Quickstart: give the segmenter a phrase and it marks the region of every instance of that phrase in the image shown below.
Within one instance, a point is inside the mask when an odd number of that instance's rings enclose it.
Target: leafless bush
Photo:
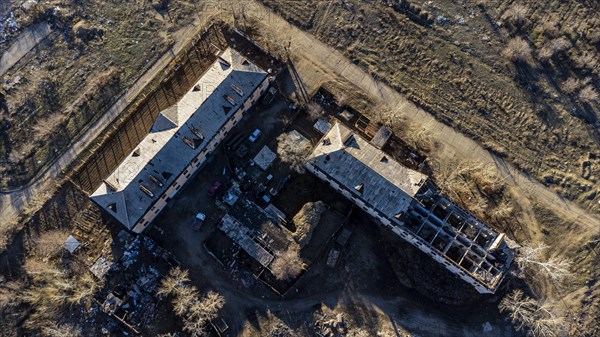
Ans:
[[[550,18],[543,19],[537,28],[538,31],[545,36],[551,38],[558,36],[560,32],[558,26],[559,22],[557,18],[555,17],[548,17]]]
[[[567,328],[564,318],[555,313],[552,306],[546,303],[541,303],[529,297],[525,296],[521,290],[516,290],[509,294],[500,302],[499,307],[500,311],[508,314],[510,319],[518,331],[525,331],[527,336],[536,337],[555,337],[562,336]]]
[[[48,231],[41,234],[34,240],[34,244],[33,251],[34,255],[42,259],[48,259],[56,257],[61,253],[64,248],[64,243],[68,236],[68,232],[64,230],[57,229]]]
[[[582,69],[591,70],[595,70],[597,69],[599,60],[598,61],[599,56],[594,52],[590,51],[577,55],[574,59],[574,61],[577,68]]]
[[[296,277],[301,273],[304,268],[305,263],[300,257],[299,251],[299,247],[291,243],[287,250],[283,252],[278,256],[275,259],[270,265],[270,269],[274,276],[279,280],[290,280]]]
[[[289,164],[292,169],[299,173],[305,173],[305,168],[304,164],[311,151],[311,145],[309,141],[296,132],[291,132],[289,133],[284,133],[277,137],[277,152],[282,162]]]
[[[542,61],[547,61],[559,53],[566,51],[569,47],[568,41],[564,38],[559,38],[547,41],[544,45],[538,52],[538,59]]]
[[[561,87],[562,91],[568,94],[573,94],[583,86],[590,82],[589,78],[582,80],[572,77],[570,77],[561,84]]]
[[[517,264],[521,272],[525,274],[529,274],[532,278],[545,277],[555,282],[559,283],[571,276],[570,268],[572,263],[567,259],[556,255],[546,258],[544,253],[549,247],[543,243],[536,246],[529,245],[525,245],[519,249],[519,253],[516,259]]]
[[[301,248],[307,245],[310,241],[314,229],[318,224],[321,218],[322,213],[326,210],[326,204],[320,200],[316,202],[311,202],[304,204],[300,211],[294,216],[293,221],[296,227],[296,231],[292,235]]]
[[[528,43],[523,38],[519,37],[514,37],[508,41],[507,45],[503,51],[503,55],[509,60],[513,62],[526,62],[530,59],[531,55],[531,49]]]
[[[509,23],[516,27],[521,27],[526,21],[527,16],[528,12],[528,8],[521,4],[515,4],[505,11],[505,13],[501,16],[501,20]]]
[[[592,103],[598,100],[600,97],[598,93],[594,87],[591,84],[586,86],[580,91],[578,96],[581,101],[589,103]]]

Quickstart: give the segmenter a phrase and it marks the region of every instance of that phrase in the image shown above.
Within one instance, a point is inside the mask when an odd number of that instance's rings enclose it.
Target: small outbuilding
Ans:
[[[276,158],[278,156],[265,145],[259,152],[255,157],[253,160],[257,166],[266,171],[271,165]]]
[[[65,240],[64,244],[64,248],[71,253],[71,254],[75,252],[76,249],[80,246],[80,242],[74,237],[72,235],[68,235],[70,236]]]

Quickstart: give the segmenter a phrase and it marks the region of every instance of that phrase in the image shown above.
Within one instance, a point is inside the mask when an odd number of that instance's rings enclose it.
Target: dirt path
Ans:
[[[198,33],[207,23],[206,18],[200,16],[194,23],[173,34],[174,45],[145,73],[96,121],[51,165],[49,166],[36,177],[33,182],[22,188],[9,191],[0,191],[0,216],[2,220],[0,226],[11,222],[30,204],[41,194],[48,190],[51,185],[56,182],[56,178],[77,158],[79,154],[91,144],[123,111],[139,94],[152,79],[164,69],[175,57]]]
[[[600,229],[600,219],[572,202],[561,197],[552,190],[524,174],[507,162],[489,152],[473,140],[438,121],[430,114],[421,109],[390,87],[374,78],[361,68],[355,65],[339,52],[321,42],[314,36],[299,29],[260,4],[255,4],[246,8],[246,15],[252,14],[261,19],[259,29],[267,32],[269,36],[277,37],[283,41],[290,41],[289,53],[299,77],[309,93],[313,92],[325,81],[345,81],[353,84],[362,89],[376,100],[380,101],[397,110],[409,121],[430,131],[434,138],[442,145],[442,149],[435,154],[441,162],[448,162],[452,159],[467,160],[477,160],[493,164],[506,182],[518,189],[525,195],[540,202],[563,218],[577,223],[595,233]]]
[[[411,290],[407,289],[392,294],[382,289],[373,289],[360,283],[353,283],[356,277],[348,273],[348,266],[352,265],[360,273],[366,272],[367,264],[351,258],[335,270],[326,269],[330,275],[324,277],[322,268],[313,266],[309,271],[308,279],[320,278],[323,283],[333,282],[339,285],[321,289],[312,282],[299,285],[300,293],[292,298],[282,298],[267,289],[254,285],[249,287],[245,286],[213,258],[201,244],[210,235],[209,224],[200,232],[194,232],[186,225],[164,228],[168,233],[162,239],[177,242],[173,252],[185,268],[189,270],[193,283],[204,291],[211,289],[223,295],[226,303],[221,316],[227,320],[232,336],[242,336],[245,324],[252,321],[253,317],[262,322],[269,314],[276,316],[292,326],[302,320],[303,315],[312,314],[316,308],[324,305],[330,309],[339,308],[380,320],[380,324],[402,330],[407,330],[417,336],[455,337],[460,336],[512,336],[512,331],[501,318],[494,317],[490,323],[493,329],[492,333],[483,335],[481,324],[491,318],[479,316],[467,308],[462,316],[463,308],[455,307],[450,311],[444,306],[435,307]],[[362,242],[373,240],[372,235],[360,232]],[[354,251],[365,248],[351,243],[349,247]],[[494,304],[481,303],[482,306]]]

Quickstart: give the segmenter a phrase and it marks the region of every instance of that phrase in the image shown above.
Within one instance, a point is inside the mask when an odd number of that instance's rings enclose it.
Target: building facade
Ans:
[[[346,127],[338,123],[333,126],[314,150],[306,165],[309,171],[324,181],[401,238],[431,257],[445,268],[475,288],[479,293],[486,294],[495,292],[512,262],[512,254],[504,241],[504,235],[496,233],[479,220],[439,194],[434,185],[429,182],[427,176],[402,165],[381,150]]]
[[[157,118],[150,132],[104,181],[92,195],[91,199],[127,228],[137,233],[144,231],[184,185],[202,166],[210,155],[249,109],[256,103],[269,86],[268,74],[235,50],[228,48],[222,52],[218,58],[190,90],[181,99],[177,104],[161,112]]]

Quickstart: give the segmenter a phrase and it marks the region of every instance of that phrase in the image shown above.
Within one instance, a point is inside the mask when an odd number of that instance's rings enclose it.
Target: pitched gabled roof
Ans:
[[[419,172],[410,169],[392,159],[360,136],[354,134],[352,130],[343,125],[336,123],[324,137],[318,146],[314,149],[308,163],[329,176],[338,183],[354,193],[361,199],[388,217],[392,217],[406,209],[419,189],[426,180],[427,176]]]
[[[103,184],[92,194],[91,198],[130,230],[144,215],[173,182],[223,127],[227,121],[244,103],[267,76],[266,72],[247,60],[235,50],[228,48],[222,54],[211,66],[198,81],[180,100],[177,104],[161,112],[154,124],[151,131],[105,180]],[[224,111],[222,106],[228,106],[228,110]]]

